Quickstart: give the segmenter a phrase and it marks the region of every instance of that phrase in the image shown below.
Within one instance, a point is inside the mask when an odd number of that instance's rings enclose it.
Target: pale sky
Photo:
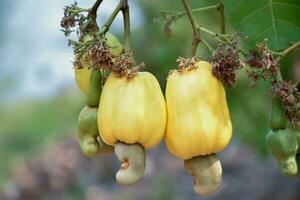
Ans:
[[[73,0],[53,0],[49,1],[31,0],[24,0],[22,1],[16,1],[11,8],[6,8],[10,10],[9,16],[4,24],[4,41],[1,40],[0,55],[4,69],[0,75],[0,79],[7,75],[11,75],[18,80],[16,88],[12,90],[5,96],[7,99],[39,97],[46,97],[55,93],[59,88],[69,85],[75,87],[74,75],[71,62],[73,58],[72,49],[68,47],[66,39],[60,30],[60,20],[63,13],[62,8],[74,2]],[[100,7],[101,10],[99,20],[101,22],[105,21],[118,2],[117,0],[106,0]],[[131,11],[132,25],[132,29],[138,28],[143,22],[143,17],[139,8],[131,3]],[[121,32],[123,27],[121,14],[120,14],[113,25],[112,32]],[[95,1],[78,0],[80,6],[85,7],[89,6]]]

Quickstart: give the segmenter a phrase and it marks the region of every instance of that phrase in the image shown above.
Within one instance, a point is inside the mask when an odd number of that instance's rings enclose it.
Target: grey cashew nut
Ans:
[[[99,135],[97,121],[97,108],[94,108],[86,106],[82,110],[79,115],[78,129],[80,146],[84,154],[88,156],[95,156],[100,153],[100,154],[104,154],[113,152],[113,146],[108,145],[104,143],[101,139]]]
[[[221,164],[219,160],[216,156],[215,154],[211,154],[211,155],[195,157],[187,160],[184,160],[184,165],[187,170],[191,175],[195,177],[194,182],[194,190],[197,194],[202,195],[209,195],[216,191],[219,187],[222,179],[222,169]]]
[[[115,153],[118,159],[122,162],[121,167],[117,173],[116,174],[116,179],[118,183],[124,185],[128,185],[136,183],[144,174],[145,167],[146,163],[146,154],[144,148],[139,144],[127,144],[119,142],[115,145]]]

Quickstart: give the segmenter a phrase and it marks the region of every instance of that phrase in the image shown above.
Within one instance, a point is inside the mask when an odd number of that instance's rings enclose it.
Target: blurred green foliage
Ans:
[[[67,134],[73,133],[77,126],[77,117],[83,104],[82,97],[78,95],[79,90],[74,90],[78,93],[62,91],[58,94],[48,99],[39,99],[21,102],[17,102],[13,104],[6,105],[2,105],[0,111],[0,115],[2,118],[0,121],[1,132],[0,137],[0,148],[1,146],[0,157],[0,183],[10,176],[10,170],[13,170],[12,166],[17,166],[18,160],[33,154],[34,153],[43,150],[49,144],[51,144],[60,138],[67,136]]]

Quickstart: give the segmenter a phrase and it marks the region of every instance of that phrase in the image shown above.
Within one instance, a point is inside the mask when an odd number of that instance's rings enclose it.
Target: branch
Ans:
[[[187,0],[182,0],[183,5],[189,18],[190,22],[192,26],[193,32],[193,39],[191,51],[191,56],[195,56],[198,45],[199,44],[201,40],[199,32],[200,31],[196,28],[199,26],[196,21],[192,13],[192,11],[189,5]]]
[[[96,0],[96,1],[92,7],[93,8],[89,9],[87,19],[88,20],[87,23],[86,23],[80,27],[82,33],[83,32],[97,32],[99,29],[96,19],[97,17],[97,11],[99,7],[103,0]]]
[[[108,19],[102,27],[102,33],[107,33],[105,32],[109,31],[111,25],[115,18],[119,12],[123,7],[125,3],[128,0],[120,0],[119,4],[117,6],[112,13]]]
[[[225,34],[226,31],[225,26],[225,20],[224,7],[223,0],[220,0],[219,4],[218,9],[220,13],[220,24],[221,34]]]
[[[129,52],[130,50],[130,39],[131,41],[130,34],[130,15],[129,11],[128,0],[125,0],[125,1],[121,10],[122,10],[124,25],[124,48],[125,52]]]
[[[294,50],[298,48],[300,48],[300,41],[297,42],[291,46],[280,53],[279,52],[279,57],[276,59],[278,63],[286,56]],[[277,80],[282,80],[282,75],[279,67],[277,74]],[[278,55],[277,51],[276,54]]]
[[[300,41],[297,42],[288,48],[281,52],[278,58],[277,59],[278,62],[284,58],[286,56],[293,51],[298,48],[300,48]]]
[[[103,0],[96,0],[96,1],[92,7],[89,12],[89,16],[94,20],[96,21],[97,15],[97,11],[99,7]]]
[[[208,41],[205,41],[207,40],[203,37],[202,36],[202,41],[207,49],[208,49],[210,53],[213,53],[213,49],[214,50],[211,45],[210,45]]]
[[[208,29],[201,26],[198,26],[197,29],[206,33],[212,36],[220,39],[220,38],[225,40],[229,38],[227,37],[230,37],[230,35],[222,34],[214,32]]]
[[[187,14],[187,12],[185,11],[176,12],[170,11],[163,11],[159,13],[164,14],[168,14],[179,18]],[[213,5],[211,6],[203,7],[195,9],[190,10],[194,13],[198,12],[205,11],[213,9],[218,9],[219,5]]]

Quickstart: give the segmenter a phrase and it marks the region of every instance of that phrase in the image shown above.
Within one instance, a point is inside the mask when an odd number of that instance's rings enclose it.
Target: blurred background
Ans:
[[[73,66],[73,53],[60,29],[60,20],[63,14],[63,6],[72,4],[73,0],[53,0],[49,1],[27,0],[22,1],[12,0],[0,0],[0,56],[1,60],[0,89],[0,200],[33,200],[38,199],[75,200],[79,199],[90,200],[123,200],[156,199],[160,200],[207,199],[220,199],[261,200],[265,199],[292,200],[300,200],[299,179],[282,177],[275,161],[268,154],[265,144],[265,137],[268,132],[268,121],[270,109],[269,85],[263,82],[255,89],[249,88],[250,84],[244,72],[240,73],[237,87],[226,91],[234,129],[234,136],[230,145],[220,156],[224,171],[221,189],[213,196],[205,198],[196,196],[192,190],[193,178],[183,169],[183,162],[168,153],[163,143],[156,148],[148,151],[146,174],[138,184],[128,187],[121,187],[115,183],[115,173],[119,165],[115,156],[101,156],[89,159],[82,154],[77,143],[77,117],[84,105],[85,97],[75,85]],[[164,21],[154,18],[163,10],[183,10],[180,1],[139,0],[130,2],[132,25],[132,46],[137,62],[146,62],[146,70],[152,72],[159,80],[163,91],[169,70],[176,67],[176,57],[186,56],[191,43],[191,27],[185,17],[172,25],[172,36],[168,38],[163,34]],[[217,11],[212,10],[196,14],[199,23],[217,31],[219,26]],[[116,0],[105,0],[100,7],[98,22],[102,24],[117,4]],[[119,15],[110,31],[122,42],[122,19]],[[214,4],[216,0],[203,0],[190,5],[197,7]],[[89,7],[95,2],[80,0],[78,6]],[[206,57],[205,49],[201,46],[197,54]]]

